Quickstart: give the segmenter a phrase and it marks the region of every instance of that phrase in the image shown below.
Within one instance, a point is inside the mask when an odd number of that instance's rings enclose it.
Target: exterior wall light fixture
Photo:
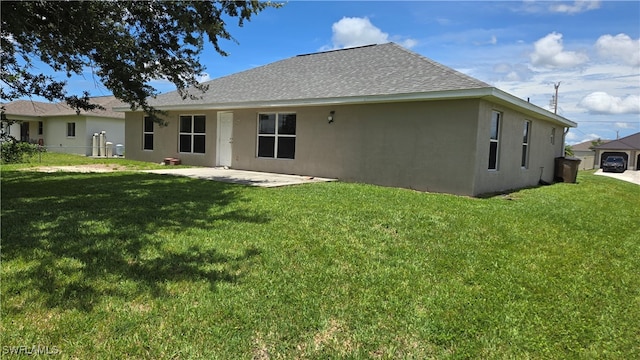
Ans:
[[[335,111],[331,110],[329,115],[327,119],[328,119],[328,123],[330,124],[334,122],[334,117]]]

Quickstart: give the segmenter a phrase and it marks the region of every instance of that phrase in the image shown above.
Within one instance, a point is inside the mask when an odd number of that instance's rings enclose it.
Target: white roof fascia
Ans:
[[[42,121],[61,118],[70,117],[95,118],[116,120],[120,120],[124,121],[126,119],[123,117],[114,117],[102,115],[97,115],[85,113],[77,114],[55,114],[51,115],[49,114],[29,115],[25,115],[6,113],[6,117],[11,120],[22,121]]]
[[[365,103],[380,103],[412,101],[470,98],[477,98],[486,94],[485,89],[470,89],[468,90],[461,90],[399,94],[357,96],[347,97],[323,98],[298,99],[284,100],[255,101],[232,103],[198,104],[181,104],[156,106],[155,108],[159,110],[221,110],[278,107],[301,106],[336,105],[360,104]],[[131,111],[129,107],[113,107],[114,111],[122,112]]]
[[[225,110],[241,109],[287,107],[335,105],[345,105],[371,103],[381,103],[415,101],[444,100],[474,98],[484,98],[521,111],[528,115],[554,122],[566,127],[577,127],[576,123],[505,92],[493,87],[430,92],[382,95],[356,96],[350,97],[321,98],[282,100],[256,101],[232,103],[197,104],[181,104],[157,106],[157,110],[170,111],[182,111]],[[122,112],[131,111],[130,107],[114,107],[113,111]]]
[[[525,113],[525,114],[560,124],[565,127],[577,127],[577,123],[563,117],[531,103],[496,88],[489,88],[492,90],[490,95],[488,97],[492,99],[498,100],[497,102],[516,109]]]
[[[23,115],[6,113],[5,114],[7,121],[42,121],[43,117],[44,116],[36,115]]]

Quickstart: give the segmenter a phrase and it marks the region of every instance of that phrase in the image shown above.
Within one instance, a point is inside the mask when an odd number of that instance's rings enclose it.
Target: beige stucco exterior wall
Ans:
[[[258,110],[246,110],[234,112],[234,124],[239,132],[250,136],[234,137],[234,168],[338,178],[342,180],[408,188],[426,191],[460,193],[469,193],[472,183],[473,158],[467,155],[475,148],[474,142],[476,127],[477,101],[463,101],[417,102],[313,107],[294,109],[270,109],[269,112],[297,112],[296,160],[265,159],[256,157],[257,119]],[[335,111],[333,123],[329,124],[327,120],[330,111]]]
[[[125,138],[125,128],[124,119],[119,119],[81,116],[69,115],[71,116],[51,117],[43,119],[43,135],[39,136],[44,139],[44,144],[49,151],[79,154],[84,155],[92,155],[92,137],[94,133],[106,132],[108,142],[112,142],[114,147],[117,144],[124,144]],[[66,137],[68,122],[76,122],[76,137]],[[37,134],[38,121],[30,123],[30,134]]]
[[[38,135],[38,124],[40,120],[35,120],[31,117],[10,115],[12,120],[19,120],[24,123],[28,124],[28,137],[30,142],[36,142],[36,144],[39,139],[43,139],[43,135]],[[21,123],[15,123],[9,126],[6,122],[2,122],[2,131],[20,140],[24,134],[22,134]]]
[[[215,166],[217,123],[217,111],[182,111],[176,112],[172,111],[162,118],[168,123],[165,127],[154,123],[154,150],[143,150],[143,114],[140,112],[127,112],[125,116],[125,156],[132,159],[144,161],[160,163],[165,157],[180,158],[183,164],[187,164],[201,166]],[[178,128],[180,115],[206,115],[206,120],[205,131],[206,137],[204,154],[195,154],[179,153],[178,148]]]
[[[564,129],[558,125],[528,116],[505,107],[485,101],[480,103],[479,126],[477,137],[477,156],[478,160],[475,171],[475,181],[473,195],[509,190],[537,185],[541,179],[548,183],[553,183],[555,158],[563,155],[563,144],[562,137]],[[498,170],[488,170],[490,127],[491,112],[495,110],[502,113],[499,144],[499,159]],[[527,120],[531,121],[528,165],[525,169],[521,166],[524,123]],[[555,135],[552,143],[552,128],[555,128]]]
[[[28,122],[29,126],[29,138],[31,142],[32,140],[36,142],[41,139],[44,141],[44,127],[43,128],[43,134],[38,134],[39,123],[40,119],[36,121],[30,121]],[[44,122],[43,125],[44,126]]]
[[[594,169],[595,157],[595,151],[575,151],[574,149],[574,157],[580,159],[581,161],[579,165],[579,170],[589,170]]]
[[[112,142],[114,146],[117,144],[124,144],[125,140],[125,124],[124,119],[80,116],[73,115],[52,117],[35,117],[13,116],[12,117],[27,123],[29,127],[29,141],[37,142],[41,139],[48,151],[86,155],[91,155],[92,137],[93,133],[107,131],[107,141]],[[76,122],[76,137],[67,137],[67,122]],[[20,123],[16,123],[11,126],[12,135],[20,137]],[[43,133],[38,135],[39,122],[43,122]]]
[[[86,155],[87,151],[86,126],[86,122],[85,118],[72,115],[70,116],[55,117],[47,118],[44,122],[44,141],[48,151],[81,154]],[[67,137],[67,123],[75,121],[76,125],[75,131],[76,137]]]
[[[21,132],[21,128],[19,123],[14,123],[14,124],[3,126],[3,131],[7,134],[19,139],[20,137]]]
[[[232,168],[240,169],[336,178],[346,181],[363,182],[387,186],[395,186],[427,191],[470,194],[473,182],[474,157],[469,155],[475,151],[475,146],[478,106],[478,100],[465,100],[311,107],[234,110]],[[169,122],[168,126],[154,129],[154,151],[142,150],[142,113],[126,113],[126,154],[128,158],[157,162],[166,157],[178,157],[185,164],[214,166],[216,159],[217,111],[185,112],[172,112],[166,118]],[[295,159],[270,159],[257,157],[257,117],[260,112],[295,112],[297,116]],[[206,131],[206,154],[178,154],[178,117],[182,114],[203,114],[207,116]],[[333,124],[326,121],[330,111],[335,111]]]
[[[475,195],[536,185],[541,180],[553,182],[554,158],[562,155],[562,140],[563,128],[549,122],[526,116],[514,110],[479,99],[461,100],[322,106],[230,110],[233,114],[232,168],[239,169],[334,178],[342,180],[408,188],[424,191],[443,192],[465,195]],[[155,126],[153,151],[142,150],[142,113],[126,112],[126,157],[138,160],[160,162],[167,157],[178,157],[185,165],[216,166],[217,110],[205,111],[170,111],[166,117],[169,123],[166,127]],[[257,117],[261,113],[286,112],[297,113],[295,159],[257,158]],[[178,154],[178,120],[180,115],[206,115],[206,154]],[[503,113],[500,142],[498,171],[488,171],[489,131],[492,109]],[[521,168],[522,135],[525,120],[531,120],[531,130],[528,168]],[[327,118],[333,110],[334,123],[329,124]],[[555,139],[552,145],[551,134],[555,127]]]

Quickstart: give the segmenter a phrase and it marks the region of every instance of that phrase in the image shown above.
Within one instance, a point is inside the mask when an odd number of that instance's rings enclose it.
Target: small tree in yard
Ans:
[[[592,150],[596,147],[600,145],[605,143],[602,139],[598,138],[598,139],[591,141],[591,146],[588,148]]]
[[[207,87],[196,81],[205,69],[198,59],[208,41],[220,55],[228,55],[219,45],[219,39],[234,40],[226,28],[226,21],[236,18],[239,26],[267,7],[279,7],[278,3],[251,1],[16,1],[0,1],[1,23],[0,33],[1,51],[0,96],[3,101],[10,101],[26,96],[41,96],[50,101],[63,101],[78,111],[96,109],[97,105],[90,103],[89,93],[67,95],[64,81],[57,81],[52,76],[44,75],[34,68],[33,61],[37,59],[49,65],[54,70],[71,76],[89,68],[95,77],[119,99],[129,104],[132,109],[142,109],[159,123],[158,111],[149,105],[147,99],[158,93],[149,83],[153,78],[170,80],[184,98],[197,96],[189,90],[205,91]]]
[[[566,156],[570,156],[570,157],[574,156],[574,152],[572,146],[570,145],[565,145],[564,151],[565,155]]]
[[[45,149],[40,146],[36,144],[32,144],[27,142],[21,142],[13,140],[3,141],[0,145],[0,156],[2,164],[17,163],[25,162],[25,158],[30,157],[34,155],[39,151],[43,151]]]

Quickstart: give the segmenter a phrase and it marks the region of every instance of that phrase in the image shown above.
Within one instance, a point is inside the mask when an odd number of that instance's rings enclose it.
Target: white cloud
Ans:
[[[210,74],[205,72],[201,74],[196,78],[199,83],[203,83],[211,80]]]
[[[511,71],[505,76],[505,80],[508,81],[521,81],[522,79],[521,75],[517,72],[515,71]]]
[[[524,0],[512,9],[514,10],[512,11],[518,12],[525,11],[523,12],[532,13],[539,13],[547,10],[540,6],[540,2],[539,2],[532,0]]]
[[[591,10],[598,9],[600,6],[600,0],[587,0],[589,1],[582,0],[578,0],[573,2],[573,4],[557,3],[550,5],[549,9],[553,12],[557,12],[570,14],[574,14]]]
[[[578,0],[570,2],[571,1],[556,1],[552,2],[546,1],[528,0],[524,0],[519,5],[512,9],[517,12],[538,13],[549,13],[547,12],[563,13],[571,15],[600,8],[601,1],[597,0]]]
[[[497,63],[499,64],[495,64],[493,68],[493,71],[500,73],[507,73],[511,71],[512,70],[512,66],[510,64],[506,63]]]
[[[333,36],[332,37],[333,49],[354,47],[366,45],[387,43],[391,41],[389,35],[371,23],[367,17],[362,18],[356,17],[344,17],[332,25]],[[398,43],[405,47],[410,48],[417,45],[417,40],[410,39],[399,40]],[[326,50],[327,46],[322,48]]]
[[[602,139],[603,137],[597,134],[591,133],[592,134],[587,134],[584,141],[591,140],[595,140]]]
[[[565,139],[568,142],[575,142],[577,140],[578,136],[574,133],[570,131],[566,134]]]
[[[595,46],[599,56],[610,59],[619,60],[622,62],[632,66],[640,66],[640,39],[633,40],[632,38],[625,34],[622,33],[615,36],[609,35],[603,35],[596,41]]]
[[[407,39],[400,42],[400,44],[404,47],[409,49],[414,47],[419,43],[415,40],[413,39]]]
[[[605,137],[602,136],[594,133],[589,133],[591,134],[584,134],[582,138],[578,143],[580,143],[588,141],[592,141],[601,140],[605,138]]]
[[[2,40],[10,43],[13,45],[17,45],[17,44],[12,34],[5,34],[3,33],[0,37]]]
[[[555,32],[553,32],[535,42],[534,45],[534,52],[529,56],[533,65],[553,68],[564,67],[572,67],[583,63],[589,60],[588,56],[586,54],[570,51],[564,51],[562,39],[563,35]]]
[[[627,122],[616,122],[615,124],[614,122],[614,127],[621,129],[635,129],[633,128],[637,127],[632,124]]]
[[[372,24],[368,18],[344,17],[342,19],[332,25],[333,36],[332,39],[333,43],[336,48],[346,48],[372,44],[376,44],[389,42],[387,33],[383,32],[378,28]]]
[[[496,45],[498,42],[497,38],[495,35],[491,35],[490,39],[489,40],[479,41],[474,41],[473,44],[478,46],[487,45]]]
[[[583,133],[579,135],[574,132],[579,130],[575,129],[571,129],[565,137],[565,140],[568,145],[574,145],[589,141],[593,141],[606,138],[594,133],[586,134]]]
[[[593,92],[586,96],[579,102],[578,106],[587,109],[589,112],[601,114],[628,114],[626,113],[640,114],[640,96],[636,95],[629,95],[624,98],[622,98],[610,95],[605,92]]]
[[[493,66],[493,72],[497,74],[501,81],[514,82],[520,82],[525,81],[530,79],[533,73],[526,65],[520,64],[499,63]]]

